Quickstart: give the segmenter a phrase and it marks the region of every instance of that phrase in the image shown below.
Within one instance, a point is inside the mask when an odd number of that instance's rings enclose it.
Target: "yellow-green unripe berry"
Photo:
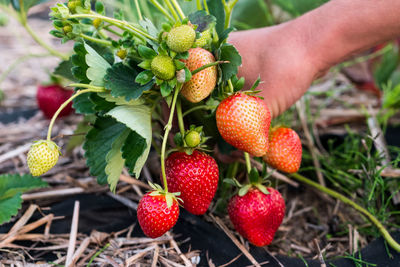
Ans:
[[[72,26],[71,25],[67,25],[63,27],[64,34],[65,32],[66,34],[72,32]]]
[[[199,145],[201,141],[201,137],[199,133],[196,131],[190,131],[187,135],[186,133],[185,140],[186,144],[190,147],[193,148]]]
[[[33,176],[39,176],[45,173],[55,166],[58,160],[60,153],[60,149],[53,141],[41,140],[34,143],[31,147],[28,153],[27,158],[27,163],[30,171]]]
[[[162,80],[170,80],[175,77],[175,74],[176,68],[172,59],[168,56],[157,55],[152,61],[151,64],[151,70],[156,77]]]
[[[210,43],[212,37],[211,34],[210,29],[206,30],[201,33],[201,37],[196,40],[195,45],[197,47],[203,47]]]
[[[127,53],[126,49],[119,49],[116,54],[119,58],[124,59],[126,58],[127,54]]]
[[[101,24],[102,20],[99,18],[97,18],[93,20],[93,25],[95,28],[99,28]]]
[[[69,9],[70,9],[73,13],[78,5],[77,1],[69,1],[67,5]]]
[[[195,31],[191,26],[187,25],[182,25],[171,29],[167,36],[167,41],[166,41],[169,48],[173,51],[180,53],[188,51],[193,45],[195,41],[196,37],[196,35]]]

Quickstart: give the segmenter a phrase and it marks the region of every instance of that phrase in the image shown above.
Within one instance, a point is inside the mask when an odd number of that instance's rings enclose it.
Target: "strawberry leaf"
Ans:
[[[259,183],[260,181],[260,177],[257,169],[256,168],[252,168],[249,174],[249,177],[250,183],[255,184]]]
[[[150,60],[157,56],[157,53],[152,49],[148,47],[143,45],[139,45],[138,47],[138,51],[139,55],[145,59]]]
[[[111,95],[114,97],[125,97],[125,101],[129,101],[133,99],[137,99],[141,96],[144,91],[151,89],[154,84],[154,80],[151,80],[152,76],[147,82],[142,85],[136,82],[135,81],[135,77],[140,77],[138,75],[138,71],[129,66],[122,63],[117,63],[107,70],[104,79],[104,85],[107,89],[111,90]],[[140,82],[144,82],[144,80],[140,80]]]
[[[114,194],[122,171],[126,160],[122,156],[122,147],[125,141],[130,133],[130,129],[125,129],[121,135],[116,139],[112,145],[111,150],[107,153],[106,160],[107,164],[105,170],[107,177],[107,181],[110,187],[110,189]]]
[[[242,197],[242,196],[246,195],[248,191],[248,190],[253,186],[249,184],[247,185],[246,185],[239,190],[238,195]]]
[[[239,53],[233,45],[227,44],[223,44],[218,51],[218,60],[225,61],[229,61],[230,63],[223,64],[219,65],[220,68],[222,72],[222,80],[225,81],[229,80],[230,78],[238,73],[238,67],[242,64],[242,60],[240,55]]]
[[[130,171],[132,173],[137,177],[139,177],[142,168],[147,159],[151,146],[152,133],[151,118],[151,111],[149,107],[144,105],[139,105],[135,106],[117,106],[106,114],[111,116],[121,123],[125,125],[130,129],[139,135],[131,135],[131,138],[136,138],[135,141],[129,141],[134,143],[139,141],[137,147],[133,147],[124,145],[122,148],[123,153],[123,157],[127,160],[126,164]],[[143,149],[144,145],[143,142],[145,142],[145,149]],[[144,151],[141,153],[139,152]]]
[[[57,75],[67,79],[71,81],[77,82],[78,81],[72,72],[73,64],[72,65],[72,60],[71,58],[68,60],[62,61],[56,68],[54,72],[52,73],[55,75]]]
[[[11,174],[0,175],[0,225],[10,220],[12,216],[16,215],[21,207],[22,199],[21,197],[22,193],[36,188],[46,187],[48,184],[39,178],[35,178],[30,175],[26,174],[21,176],[17,174],[10,175]]]
[[[202,10],[200,10],[190,14],[188,16],[191,23],[198,26],[196,30],[198,32],[202,32],[210,28],[214,24],[216,24],[217,19],[213,16],[212,15],[208,15],[206,11]]]
[[[90,174],[97,177],[98,184],[105,184],[108,179],[105,170],[107,163],[106,159],[107,155],[112,148],[112,146],[115,141],[127,128],[124,124],[120,123],[114,119],[110,117],[98,117],[95,122],[92,129],[88,133],[86,136],[86,140],[83,146],[85,152],[86,162],[90,169]]]
[[[107,69],[111,68],[111,65],[101,56],[90,46],[84,42],[84,46],[87,52],[87,53],[85,57],[86,63],[88,66],[88,68],[86,72],[87,78],[91,81],[90,84],[92,85],[99,86],[103,86],[104,84],[104,78],[107,72]]]
[[[264,185],[260,184],[256,184],[255,186],[263,193],[267,195],[270,194],[270,193]]]
[[[211,0],[207,0],[207,4],[209,8],[210,14],[214,16],[216,19],[216,29],[218,36],[222,36],[221,35],[224,30],[225,22],[225,14],[224,7],[222,1]]]

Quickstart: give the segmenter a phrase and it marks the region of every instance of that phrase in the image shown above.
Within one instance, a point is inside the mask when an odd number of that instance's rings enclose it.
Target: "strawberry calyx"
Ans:
[[[60,148],[56,143],[50,140],[37,140],[36,142],[35,140],[31,146],[31,149],[35,147],[39,146],[43,144],[46,144],[48,148],[52,151],[58,151],[59,155],[62,155]]]
[[[153,189],[149,192],[152,192],[148,195],[154,196],[161,195],[165,196],[166,204],[167,202],[167,207],[169,208],[173,205],[173,201],[176,201],[180,206],[183,201],[182,199],[178,197],[182,193],[178,192],[174,192],[172,193],[167,191],[160,186],[160,185],[149,182],[148,181],[149,186]]]
[[[209,152],[208,147],[204,144],[211,138],[206,136],[205,135],[203,131],[203,126],[200,126],[196,127],[195,125],[191,125],[189,129],[185,131],[183,137],[180,132],[176,133],[174,137],[174,141],[176,145],[177,146],[175,150],[177,151],[181,151],[185,152],[189,155],[191,155],[195,150],[206,151],[204,152]]]
[[[266,195],[270,194],[270,193],[267,188],[269,186],[263,185],[270,182],[266,179],[271,175],[269,173],[265,178],[261,178],[257,169],[256,168],[252,168],[249,174],[248,173],[250,182],[247,184],[242,184],[235,178],[226,178],[225,177],[224,182],[232,185],[239,188],[238,195],[242,196],[246,195],[248,191],[252,188],[256,188]]]

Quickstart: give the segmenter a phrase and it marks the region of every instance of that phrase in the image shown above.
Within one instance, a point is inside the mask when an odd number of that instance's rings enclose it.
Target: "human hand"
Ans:
[[[294,25],[295,21],[271,27],[233,33],[229,39],[229,43],[235,45],[242,57],[242,66],[239,70],[239,77],[243,76],[246,80],[245,88],[249,88],[260,75],[262,83],[257,87],[262,91],[260,94],[270,109],[273,117],[277,116],[288,108],[304,94],[320,71],[317,64],[312,55],[307,50],[306,43],[306,37],[301,35]]]

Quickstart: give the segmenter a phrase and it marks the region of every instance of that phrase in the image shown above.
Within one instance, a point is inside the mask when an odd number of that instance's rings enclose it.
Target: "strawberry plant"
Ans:
[[[244,177],[249,183],[242,184],[235,179],[227,180],[227,184],[241,187],[228,203],[228,215],[237,231],[255,245],[262,246],[269,244],[282,221],[285,211],[284,199],[276,189],[263,185],[264,179],[252,166],[250,156],[265,168],[267,163],[273,168],[290,173],[292,177],[347,203],[363,214],[377,226],[390,245],[398,251],[399,247],[379,221],[367,211],[349,199],[296,173],[300,166],[302,149],[299,138],[293,130],[286,128],[274,128],[270,131],[271,115],[269,109],[257,94],[258,78],[250,90],[243,92],[244,78],[237,76],[242,59],[235,47],[226,41],[233,29],[230,25],[231,14],[237,0],[225,1],[188,1],[185,6],[193,11],[185,14],[177,0],[165,0],[163,5],[156,0],[148,0],[158,11],[159,23],[143,17],[139,1],[136,5],[139,21],[128,21],[120,11],[110,17],[101,1],[70,0],[65,3],[59,3],[52,7],[50,15],[54,28],[50,34],[60,39],[62,43],[73,42],[73,54],[57,68],[56,73],[73,82],[68,86],[74,88],[74,92],[54,113],[50,122],[46,140],[35,141],[28,154],[28,164],[32,174],[36,176],[42,175],[56,164],[59,156],[59,148],[52,140],[52,130],[57,117],[72,103],[74,110],[90,123],[86,128],[86,134],[82,144],[90,174],[96,177],[99,184],[108,184],[114,194],[121,174],[125,168],[132,176],[139,178],[152,146],[160,155],[160,182],[150,185],[152,189],[140,200],[137,213],[139,223],[146,235],[153,238],[161,236],[175,225],[179,216],[179,205],[196,215],[204,214],[209,208],[215,195],[221,177],[225,177],[225,164],[214,159],[219,155],[206,154],[218,150],[232,151],[236,149],[243,152],[247,172]],[[227,167],[232,178],[236,178],[238,167]],[[229,186],[228,191],[236,190]],[[263,176],[269,175],[263,170]]]

